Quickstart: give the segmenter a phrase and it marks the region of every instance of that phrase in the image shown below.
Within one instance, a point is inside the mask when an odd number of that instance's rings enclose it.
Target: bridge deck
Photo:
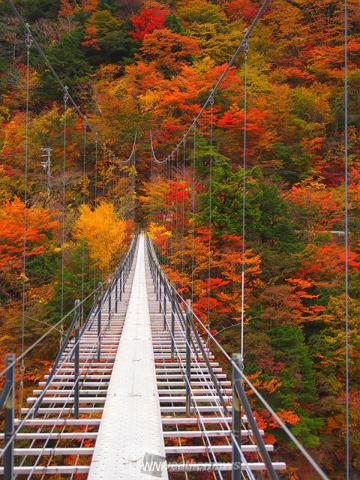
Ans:
[[[144,235],[140,236],[132,290],[122,335],[119,345],[105,403],[101,424],[99,430],[89,474],[89,480],[149,479],[149,475],[141,472],[145,453],[165,456],[165,452],[155,371],[147,294],[145,282],[145,254]],[[167,473],[165,468],[161,478],[167,478]]]

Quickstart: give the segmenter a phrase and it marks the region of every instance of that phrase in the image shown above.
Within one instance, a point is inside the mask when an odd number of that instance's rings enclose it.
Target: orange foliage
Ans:
[[[144,56],[151,61],[154,61],[157,66],[168,70],[173,73],[178,72],[181,70],[183,63],[189,62],[190,60],[200,52],[198,44],[196,40],[190,38],[173,32],[166,28],[153,31],[152,33],[146,34],[143,40],[143,45],[141,50]]]
[[[26,257],[31,257],[45,253],[46,249],[45,243],[49,234],[53,234],[58,226],[58,221],[52,219],[53,215],[49,210],[32,207],[26,209],[27,227],[25,231],[24,224],[24,204],[19,198],[15,197],[13,201],[5,201],[0,208],[0,272],[19,272],[22,266],[23,246],[24,238],[26,233]]]
[[[60,18],[61,17],[69,17],[73,16],[76,11],[76,8],[72,6],[69,0],[61,0],[61,7],[58,14]]]
[[[99,0],[82,0],[81,5],[84,12],[89,13],[95,12],[98,8]]]
[[[300,278],[311,279],[312,282],[318,286],[324,287],[328,287],[336,283],[338,276],[343,274],[345,267],[345,253],[343,245],[333,242],[329,242],[324,245],[308,247],[312,254],[310,259],[304,261],[302,267],[297,274]],[[355,271],[359,270],[360,264],[360,260],[359,253],[349,250],[349,267],[350,271]]]

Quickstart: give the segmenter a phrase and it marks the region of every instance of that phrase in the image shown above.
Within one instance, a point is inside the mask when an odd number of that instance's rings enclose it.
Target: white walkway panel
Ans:
[[[144,235],[140,235],[133,285],[123,331],[119,345],[105,403],[102,419],[88,476],[88,480],[115,480],[126,479],[149,480],[149,473],[142,473],[144,456],[147,454],[165,457],[165,452],[153,352],[145,274],[145,248]],[[168,479],[167,470],[164,463],[161,475],[153,475],[159,478]]]

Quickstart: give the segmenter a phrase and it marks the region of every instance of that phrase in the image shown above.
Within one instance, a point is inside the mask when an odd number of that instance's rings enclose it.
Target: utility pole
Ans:
[[[45,161],[41,162],[41,164],[44,170],[45,176],[45,180],[47,188],[47,194],[49,199],[51,192],[51,160],[52,148],[48,147],[44,147],[40,150],[44,153],[40,156],[47,159]]]

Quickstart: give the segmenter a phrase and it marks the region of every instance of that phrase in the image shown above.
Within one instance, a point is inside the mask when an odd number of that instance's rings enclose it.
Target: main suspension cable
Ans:
[[[34,46],[40,55],[43,59],[47,67],[62,90],[64,94],[68,89],[61,79],[47,56],[41,46],[32,33],[29,25],[19,11],[15,4],[13,0],[6,0],[15,15],[24,29],[25,33],[30,36],[32,42]],[[91,125],[88,120],[86,115],[83,113],[71,94],[70,94],[68,90],[68,96],[70,102],[77,113],[81,118],[88,126],[89,130],[96,134],[99,133],[96,127]],[[102,140],[101,143],[107,148],[108,148]],[[100,133],[99,136],[100,139]]]
[[[212,88],[209,93],[207,98],[200,109],[196,116],[194,117],[193,121],[166,159],[162,160],[163,161],[158,160],[158,163],[162,163],[166,162],[170,155],[173,155],[176,150],[188,136],[191,132],[197,125],[200,118],[206,109],[210,102],[212,97],[215,95],[223,81],[227,75],[230,69],[233,65],[237,57],[241,51],[247,48],[248,41],[254,28],[265,12],[270,0],[264,0],[261,6],[249,27],[245,31],[243,35],[242,39],[225,68]]]

